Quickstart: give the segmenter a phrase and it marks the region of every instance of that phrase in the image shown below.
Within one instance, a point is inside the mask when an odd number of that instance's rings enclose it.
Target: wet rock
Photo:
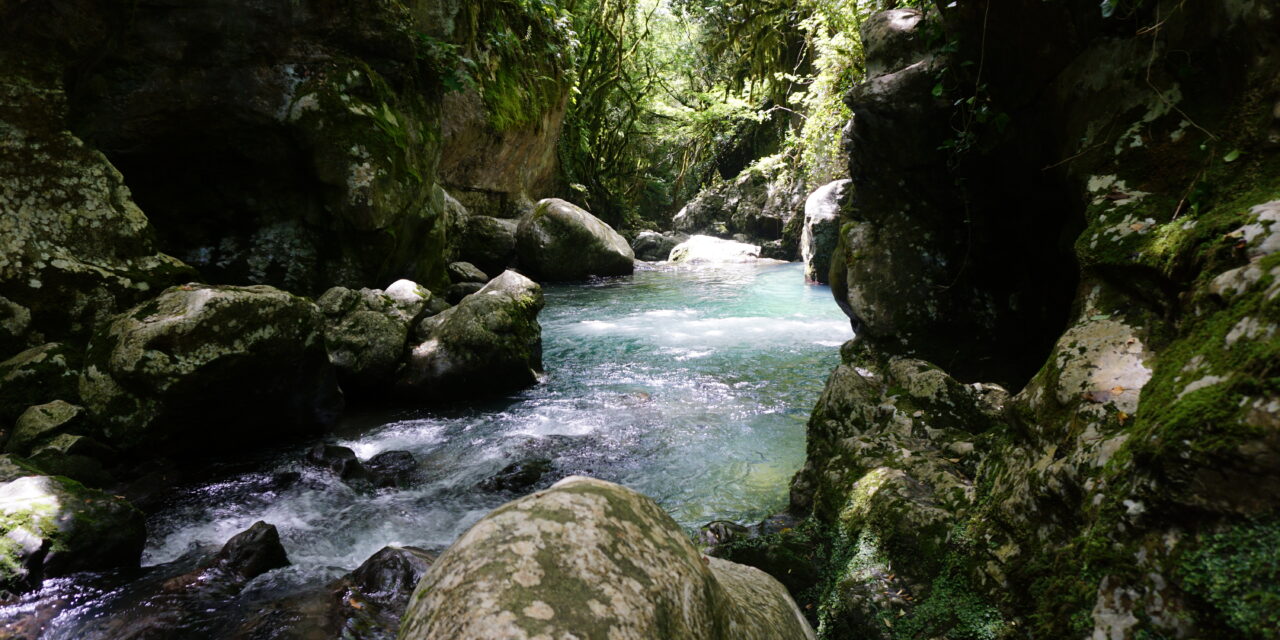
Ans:
[[[379,487],[406,486],[411,480],[418,467],[417,461],[409,451],[386,451],[375,455],[364,462],[364,466],[370,482]]]
[[[243,583],[271,570],[288,566],[290,562],[280,540],[276,527],[259,520],[249,528],[231,538],[205,568],[206,571],[211,569],[234,576],[234,580]]]
[[[235,287],[188,285],[168,289],[155,299],[119,315],[93,340],[80,386],[83,402],[103,425],[108,443],[129,451],[142,446],[192,451],[228,446],[249,435],[256,443],[270,438],[309,432],[336,419],[343,403],[323,344],[321,312],[311,302],[267,286]],[[254,406],[253,412],[243,412],[244,406]]]
[[[350,448],[324,443],[317,443],[307,451],[307,460],[312,464],[330,470],[341,479],[348,480],[366,477],[366,470],[355,454]]]
[[[453,262],[448,265],[448,270],[452,283],[485,283],[490,279],[485,273],[469,262]]]
[[[621,637],[685,639],[807,639],[815,636],[782,585],[756,569],[699,555],[676,523],[648,498],[620,486],[587,478],[573,476],[548,489],[502,506],[477,523],[440,557],[418,584],[401,626],[401,640],[471,637]]]
[[[88,417],[84,408],[59,400],[30,407],[19,417],[5,447],[5,452],[28,455],[36,445],[48,440],[59,434],[87,430]]]
[[[436,560],[436,554],[414,547],[387,546],[380,550],[360,565],[347,579],[351,589],[359,593],[366,602],[371,602],[396,611],[394,620],[398,621],[399,614],[403,612],[415,587],[422,576]]]
[[[384,392],[393,378],[406,351],[410,328],[428,303],[429,292],[420,295],[416,284],[406,281],[397,291],[402,302],[378,290],[367,289],[355,290],[339,287],[332,288],[317,300],[317,304],[324,314],[324,340],[329,359],[335,368],[342,388],[361,396],[376,396]]]
[[[475,293],[482,289],[485,284],[477,282],[460,282],[450,286],[446,292],[446,299],[452,304],[458,304],[461,300],[467,296]]]
[[[126,501],[86,487],[70,479],[51,476],[27,476],[0,485],[0,517],[4,518],[6,532],[0,550],[0,588],[21,591],[37,588],[42,580],[81,571],[103,570],[138,566],[145,540],[144,516]]]
[[[602,221],[579,207],[560,199],[546,199],[539,202],[536,208],[521,219],[517,232],[517,247],[521,268],[540,280],[548,281],[584,279],[591,275],[604,276],[628,275],[634,271],[634,253],[623,237]]]
[[[757,246],[703,235],[694,235],[671,251],[670,258],[673,263],[722,263],[751,262],[760,259],[761,248]]]
[[[794,260],[799,247],[798,223],[803,217],[803,208],[806,192],[802,183],[794,179],[779,166],[748,167],[732,180],[708,186],[674,216],[672,223],[675,230],[687,234],[701,234],[727,238],[736,235],[744,236],[744,242],[762,245],[771,241],[780,241],[775,255],[784,260]]]
[[[810,195],[805,204],[804,223],[801,240],[801,252],[805,267],[805,276],[808,281],[824,284],[829,283],[832,259],[838,240],[840,223],[839,218],[839,210],[840,202],[850,181],[846,179],[832,182],[820,188]]]
[[[65,343],[51,343],[26,350],[0,363],[0,428],[11,425],[31,404],[42,404],[56,400],[63,400],[74,404],[79,402],[78,383],[82,358],[82,353]]]
[[[663,261],[667,260],[672,249],[684,239],[682,238],[653,231],[641,231],[630,245],[637,259],[648,261]]]
[[[541,329],[536,319],[544,304],[541,289],[536,283],[512,271],[508,271],[490,281],[479,291],[465,298],[455,307],[423,321],[417,331],[426,336],[412,350],[396,384],[398,394],[409,400],[446,399],[502,393],[534,383],[541,368]]]
[[[545,458],[535,458],[516,462],[505,467],[496,474],[480,482],[477,486],[482,490],[489,491],[523,492],[535,485],[552,469],[552,460]]]

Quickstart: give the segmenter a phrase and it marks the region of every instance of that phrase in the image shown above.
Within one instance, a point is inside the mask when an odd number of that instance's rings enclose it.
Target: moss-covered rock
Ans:
[[[307,431],[334,421],[343,404],[324,348],[322,314],[310,301],[267,286],[225,287],[186,285],[165,290],[159,297],[120,314],[93,340],[80,383],[82,400],[102,424],[107,442],[126,450],[177,448],[192,452],[239,446],[238,437],[249,436],[258,441]]]
[[[535,638],[572,636],[587,639],[625,638],[714,639],[806,639],[814,635],[782,585],[758,570],[699,554],[676,524],[652,500],[620,486],[583,477],[571,477],[550,488],[502,506],[477,523],[438,559],[420,582],[401,625],[400,640],[469,637]]]
[[[604,276],[628,275],[634,271],[634,253],[625,239],[605,223],[581,208],[560,199],[547,199],[539,202],[534,210],[521,219],[517,232],[517,251],[522,268],[538,279],[546,281],[584,279],[591,275]]]
[[[76,403],[79,398],[78,385],[82,356],[78,350],[65,343],[50,343],[21,352],[0,364],[0,427],[11,425],[28,406],[60,400]]]
[[[44,578],[63,576],[78,571],[102,570],[138,566],[145,539],[144,516],[122,499],[83,486],[72,480],[54,476],[29,476],[0,485],[0,516],[5,534],[0,540],[0,588],[19,591],[37,588]]]
[[[331,289],[318,299],[317,303],[324,315],[324,339],[329,358],[336,369],[343,389],[357,394],[374,396],[388,392],[407,349],[411,327],[425,309],[432,295],[429,291],[409,281],[393,290],[400,299],[395,299],[381,291],[368,289],[355,290],[339,287]]]
[[[30,407],[18,418],[14,429],[5,445],[5,452],[27,455],[38,445],[49,440],[58,435],[88,430],[88,417],[85,408],[60,400]]]
[[[544,304],[541,286],[513,271],[506,271],[463,300],[455,307],[422,321],[415,330],[419,342],[412,347],[396,384],[397,393],[406,399],[419,401],[503,393],[535,383],[542,368],[541,328],[536,319]]]

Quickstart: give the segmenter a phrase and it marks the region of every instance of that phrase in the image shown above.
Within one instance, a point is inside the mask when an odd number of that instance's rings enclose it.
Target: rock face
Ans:
[[[83,486],[67,478],[44,476],[28,476],[0,485],[0,521],[4,522],[5,535],[0,540],[0,589],[22,591],[38,587],[44,578],[63,576],[78,571],[104,570],[138,565],[145,541],[144,516],[122,499]]]
[[[793,259],[798,255],[800,225],[803,220],[805,187],[790,178],[781,166],[771,167],[748,167],[732,180],[708,187],[677,213],[672,222],[674,230],[688,234],[702,234],[728,238],[735,235],[743,235],[757,245],[780,240],[780,259]]]
[[[151,448],[210,449],[244,436],[259,438],[299,433],[333,421],[343,404],[323,345],[321,312],[311,302],[267,286],[225,287],[186,285],[169,289],[155,299],[117,316],[93,341],[79,388],[85,404],[103,424],[107,442],[127,450],[144,445]]]
[[[535,382],[541,369],[541,329],[536,319],[544,304],[541,288],[536,283],[513,271],[506,271],[463,300],[455,307],[424,320],[415,330],[421,341],[412,348],[396,385],[398,394],[407,399],[442,399],[497,394],[523,387]]]
[[[800,242],[802,259],[805,264],[805,274],[806,280],[823,284],[829,283],[832,256],[838,243],[839,229],[839,210],[840,202],[850,181],[846,179],[831,182],[812,193],[805,202],[804,224]]]
[[[792,514],[810,514],[805,524],[751,541],[756,548],[807,549],[824,574],[814,601],[820,632],[831,638],[1032,638],[1274,637],[1277,586],[1273,547],[1280,539],[1280,385],[1273,374],[1280,359],[1280,109],[1280,14],[1255,2],[1129,4],[1105,18],[1093,7],[1027,2],[958,4],[924,16],[911,10],[888,11],[863,25],[870,79],[851,93],[853,206],[846,210],[832,289],[862,329],[859,343],[846,345],[808,424],[808,461],[792,485]],[[977,114],[965,106],[983,43],[997,42],[1010,54],[986,59]],[[940,67],[964,76],[934,91]],[[1199,62],[1197,74],[1184,74],[1186,58]],[[951,124],[971,120],[960,137]]]
[[[676,263],[724,263],[751,262],[760,259],[761,247],[754,245],[702,235],[695,235],[673,248],[670,253],[670,261]]]
[[[517,250],[521,267],[540,280],[580,280],[592,275],[611,276],[632,274],[634,267],[634,253],[623,237],[602,221],[579,207],[560,199],[547,199],[539,202],[534,210],[521,219],[517,232]]]
[[[481,520],[440,556],[418,585],[401,626],[400,639],[575,637],[589,639],[624,638],[801,640],[815,637],[782,585],[756,569],[701,556],[670,517],[648,498],[620,486],[583,477],[571,477],[547,490],[502,506]]]

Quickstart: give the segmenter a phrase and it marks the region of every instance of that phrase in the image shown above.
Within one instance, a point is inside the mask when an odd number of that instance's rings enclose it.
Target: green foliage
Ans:
[[[1280,639],[1280,519],[1273,517],[1244,522],[1203,537],[1198,548],[1184,557],[1179,568],[1183,586],[1188,593],[1201,599],[1217,610],[1231,627],[1248,638]]]

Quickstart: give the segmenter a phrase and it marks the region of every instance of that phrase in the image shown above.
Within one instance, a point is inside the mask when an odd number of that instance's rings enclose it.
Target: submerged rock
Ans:
[[[52,476],[28,476],[0,485],[0,519],[4,524],[5,535],[0,540],[0,589],[20,592],[37,588],[44,579],[80,572],[138,566],[145,541],[144,516],[125,500],[88,488],[70,479]]]
[[[840,201],[850,181],[846,179],[828,183],[811,194],[805,203],[804,224],[801,239],[801,252],[805,267],[805,280],[825,284],[829,283],[832,257],[839,239],[839,211]]]
[[[323,345],[321,312],[311,302],[268,286],[223,287],[188,285],[168,289],[155,299],[119,315],[94,338],[79,388],[85,404],[103,424],[109,443],[129,451],[141,447],[195,451],[231,447],[246,435],[257,441],[310,431],[335,419],[343,402]]]
[[[539,202],[536,208],[521,219],[517,233],[517,247],[521,268],[540,280],[580,280],[592,275],[603,276],[627,275],[634,271],[634,253],[624,238],[608,225],[581,208],[561,199],[546,199]]]
[[[675,247],[670,254],[670,261],[677,263],[723,263],[752,262],[760,259],[761,246],[754,245],[702,235],[695,235]]]
[[[544,303],[541,288],[538,284],[513,271],[507,271],[464,299],[455,307],[423,321],[417,329],[422,341],[413,347],[395,387],[400,396],[414,400],[438,400],[503,393],[535,382],[542,367],[541,330],[536,318]]]
[[[515,462],[505,467],[496,474],[480,482],[477,487],[486,491],[502,491],[519,492],[524,491],[537,484],[552,467],[552,461],[547,458],[534,458]]]
[[[400,640],[471,638],[663,638],[669,640],[806,640],[815,636],[782,585],[759,570],[699,554],[675,522],[649,498],[617,485],[582,477],[571,477],[546,490],[499,507],[475,525],[438,559],[417,587],[401,626]]]

